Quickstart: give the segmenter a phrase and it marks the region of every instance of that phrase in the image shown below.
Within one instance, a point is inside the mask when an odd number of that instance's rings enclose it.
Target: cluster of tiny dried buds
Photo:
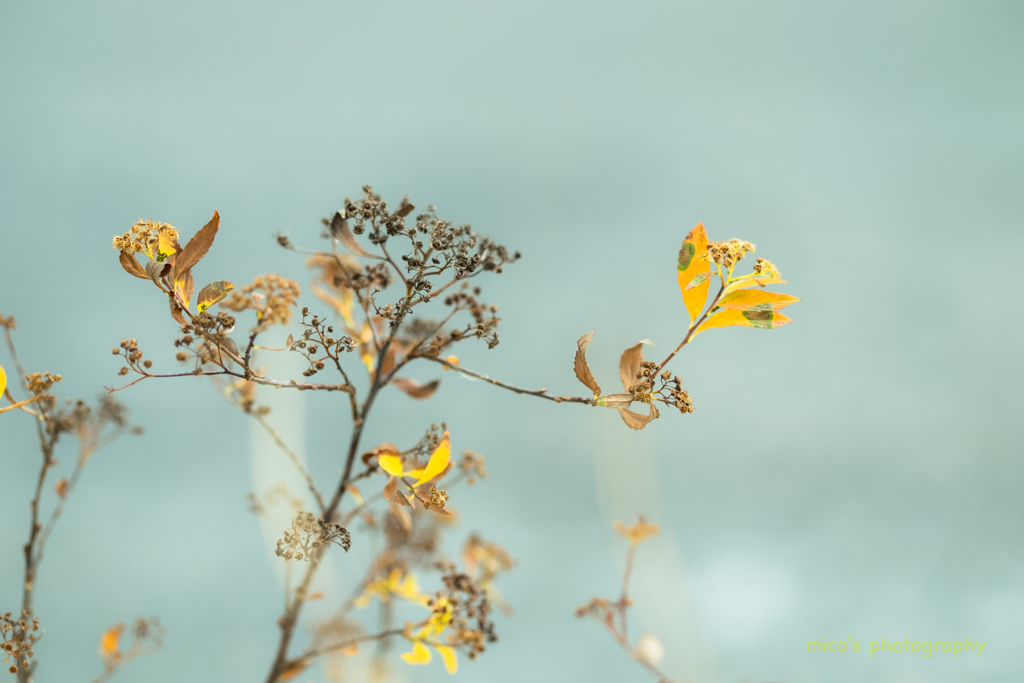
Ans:
[[[205,311],[196,314],[192,319],[191,323],[181,326],[182,337],[175,339],[174,346],[182,350],[175,355],[178,362],[186,362],[190,356],[196,360],[195,374],[201,374],[202,365],[212,363],[222,367],[226,361],[224,350],[238,356],[238,347],[228,335],[234,330],[236,319],[222,310],[215,315]]]
[[[471,660],[476,658],[486,650],[487,645],[498,641],[494,623],[490,618],[491,606],[487,592],[468,574],[457,571],[455,564],[445,563],[438,563],[438,568],[443,572],[442,577],[443,589],[438,591],[428,606],[445,618],[452,632],[449,638],[449,645],[463,650]]]
[[[38,618],[32,617],[28,610],[24,610],[19,618],[13,617],[10,611],[0,615],[0,655],[3,655],[3,664],[9,664],[8,669],[10,673],[18,673],[19,669],[25,670],[29,668],[34,655],[34,646],[41,636]]]
[[[337,543],[347,552],[352,544],[349,532],[339,524],[325,521],[310,512],[299,511],[293,520],[291,531],[285,531],[282,539],[277,541],[276,555],[287,560],[314,560],[322,550],[332,543]]]
[[[119,370],[119,375],[126,375],[132,370],[145,375],[145,371],[152,367],[152,361],[143,359],[144,354],[138,347],[138,343],[136,339],[132,338],[130,339],[122,339],[119,346],[112,349],[112,354],[122,356],[127,364]]]
[[[727,241],[717,242],[709,242],[707,256],[708,260],[712,261],[721,266],[731,269],[749,253],[755,252],[755,245],[749,242],[734,238]]]
[[[438,490],[435,486],[431,486],[430,493],[430,501],[423,501],[424,508],[429,510],[430,508],[444,509],[449,498],[448,493],[444,490]]]
[[[781,277],[779,270],[772,262],[762,258],[757,258],[753,270],[756,274],[767,277],[777,278]]]
[[[253,282],[233,291],[220,305],[226,308],[238,312],[251,309],[255,311],[259,326],[284,325],[290,323],[292,312],[301,293],[299,285],[294,281],[276,274],[272,273],[255,277]]]
[[[179,233],[172,225],[153,221],[141,219],[132,226],[128,232],[113,237],[113,248],[130,253],[139,252],[144,252],[162,261],[171,252],[165,248],[175,243]]]
[[[649,361],[642,361],[634,378],[639,381],[630,387],[629,392],[633,400],[644,403],[649,403],[655,399],[679,409],[682,414],[693,413],[693,404],[688,392],[682,389],[682,381],[680,377],[666,370],[655,376],[660,364]],[[660,386],[655,387],[660,380]]]
[[[44,412],[50,410],[56,405],[57,399],[49,392],[54,384],[60,382],[64,378],[59,374],[52,374],[49,372],[26,374],[25,379],[29,391],[33,396],[38,398],[37,404]]]
[[[302,310],[302,317],[301,324],[303,328],[302,337],[290,345],[289,350],[297,352],[307,359],[309,366],[302,374],[307,377],[312,376],[325,368],[325,361],[329,360],[340,369],[340,354],[352,352],[358,344],[349,336],[335,333],[335,328],[326,321],[314,314],[308,322],[309,308],[305,306]]]
[[[467,484],[472,485],[476,482],[476,478],[487,479],[487,473],[485,467],[485,460],[484,456],[473,451],[467,450],[463,453],[458,465],[466,480]]]

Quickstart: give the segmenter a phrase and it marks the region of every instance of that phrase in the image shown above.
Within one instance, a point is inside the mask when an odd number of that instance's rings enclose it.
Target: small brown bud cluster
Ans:
[[[455,565],[439,562],[438,567],[444,572],[442,576],[443,590],[437,592],[434,599],[427,604],[436,614],[445,617],[454,635],[449,636],[449,644],[464,651],[469,659],[475,659],[486,650],[487,644],[497,642],[498,638],[493,623],[490,619],[491,605],[487,594],[470,575],[456,571]]]
[[[127,375],[132,369],[145,375],[144,371],[152,367],[152,361],[148,360],[143,360],[143,352],[139,349],[137,340],[133,338],[126,340],[122,338],[119,348],[112,349],[112,354],[123,356],[128,365],[119,370],[119,375]]]
[[[629,392],[632,396],[634,400],[649,404],[651,400],[650,396],[653,389],[654,383],[654,374],[659,367],[658,363],[650,361],[642,361],[640,368],[636,373],[634,379],[639,380],[638,382],[630,387]]]
[[[724,267],[731,269],[748,253],[753,253],[756,247],[751,243],[734,238],[730,240],[721,242],[709,242],[708,247],[708,259]]]
[[[275,324],[285,325],[291,322],[292,311],[300,294],[299,284],[294,281],[273,273],[255,277],[253,283],[234,290],[228,298],[220,304],[225,308],[238,312],[250,309],[255,310],[259,326],[267,326]]]
[[[201,374],[201,366],[206,363],[213,363],[221,365],[225,362],[225,351],[237,357],[240,355],[237,345],[228,335],[233,331],[237,320],[225,311],[221,311],[214,315],[206,310],[195,315],[190,324],[181,325],[182,336],[174,341],[175,348],[185,349],[176,354],[177,361],[182,362],[188,359],[188,352],[191,352],[198,362],[195,374]]]
[[[304,328],[301,338],[290,345],[289,350],[297,352],[304,356],[309,363],[309,367],[301,374],[306,377],[311,377],[326,367],[325,361],[329,360],[337,365],[340,354],[353,351],[357,345],[357,341],[346,335],[339,335],[335,338],[335,328],[314,314],[309,321],[305,320],[309,314],[309,307],[304,307],[301,312],[302,316],[301,324]]]
[[[438,490],[435,486],[431,486],[430,493],[431,497],[429,501],[423,501],[423,505],[425,509],[437,508],[438,509],[444,509],[449,498],[449,496],[445,490]]]
[[[476,483],[476,478],[487,479],[487,473],[485,467],[485,460],[484,456],[473,451],[466,450],[463,454],[458,466],[465,476],[468,485],[472,485]]]
[[[683,390],[677,385],[671,391],[672,401],[667,401],[667,403],[674,405],[679,409],[682,414],[693,413],[693,403],[687,391]]]
[[[347,552],[351,545],[351,538],[348,531],[336,523],[326,522],[310,512],[300,511],[293,520],[291,531],[285,531],[282,539],[277,541],[276,555],[287,560],[313,560],[328,544],[337,543]]]
[[[0,313],[0,328],[10,329],[11,331],[16,330],[16,322],[14,316],[5,317]]]
[[[0,655],[4,664],[9,664],[8,669],[10,673],[18,673],[19,669],[24,671],[29,668],[34,655],[33,648],[40,636],[39,631],[39,619],[31,616],[30,611],[24,610],[19,618],[13,617],[10,611],[0,615]]]
[[[772,262],[762,258],[757,258],[753,270],[756,274],[761,275],[766,277],[779,278],[781,277],[778,269]]]

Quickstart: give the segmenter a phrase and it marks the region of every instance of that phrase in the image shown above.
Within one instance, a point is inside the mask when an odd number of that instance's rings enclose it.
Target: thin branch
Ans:
[[[559,403],[576,403],[594,405],[593,398],[560,396],[552,396],[547,394],[547,389],[531,390],[505,383],[474,371],[449,362],[445,359],[421,357],[440,364],[448,369],[456,371],[468,376],[511,391],[520,394],[533,396]]]
[[[312,478],[308,471],[302,464],[295,453],[292,451],[268,422],[265,417],[254,411],[250,411],[249,413],[271,437],[279,448],[284,451],[289,458],[305,479],[310,492],[314,495],[322,516],[325,506],[322,495],[316,487]]]

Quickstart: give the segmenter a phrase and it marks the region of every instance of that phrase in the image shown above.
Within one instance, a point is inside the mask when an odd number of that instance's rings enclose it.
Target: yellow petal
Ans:
[[[435,646],[435,648],[440,655],[444,663],[446,669],[448,673],[453,675],[457,673],[458,667],[458,661],[456,653],[451,647],[445,646]]]
[[[418,486],[428,481],[442,472],[447,467],[450,460],[451,448],[449,434],[446,430],[443,436],[442,440],[431,455],[424,472],[420,476],[415,485]]]
[[[423,665],[427,664],[431,661],[432,655],[429,649],[419,641],[415,641],[411,652],[402,654],[401,658],[409,664],[418,665]]]
[[[102,634],[99,649],[101,656],[105,658],[115,654],[119,651],[119,643],[120,637],[125,627],[122,623],[108,629]]]
[[[378,457],[378,462],[381,468],[387,473],[393,476],[399,477],[403,476],[403,467],[401,459],[398,456],[387,454]]]

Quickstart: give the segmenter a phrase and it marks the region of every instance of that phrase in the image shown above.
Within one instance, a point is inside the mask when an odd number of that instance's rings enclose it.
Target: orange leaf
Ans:
[[[210,221],[200,229],[178,254],[173,265],[172,280],[178,279],[179,275],[184,273],[196,265],[209,250],[212,245],[219,228],[219,213],[215,211]]]
[[[744,326],[765,329],[772,329],[784,325],[792,320],[787,316],[770,308],[753,308],[746,310],[725,310],[708,317],[694,333],[694,337],[701,332],[709,329],[732,326]]]
[[[279,675],[278,680],[283,681],[292,680],[305,670],[306,666],[302,661],[294,661],[286,665]]]
[[[726,295],[715,306],[735,310],[746,310],[756,306],[769,306],[775,311],[801,300],[789,295],[756,289],[741,289]]]
[[[705,279],[695,287],[687,288],[696,276],[711,272],[710,263],[706,257],[708,242],[706,231],[702,223],[698,224],[686,237],[679,252],[677,262],[677,279],[682,296],[690,317],[691,321],[696,321],[706,301],[710,282],[709,278]]]
[[[578,343],[578,348],[574,362],[574,368],[577,378],[585,385],[594,392],[595,399],[602,393],[599,385],[590,369],[586,360],[585,353],[594,335],[594,330],[579,338]]]

